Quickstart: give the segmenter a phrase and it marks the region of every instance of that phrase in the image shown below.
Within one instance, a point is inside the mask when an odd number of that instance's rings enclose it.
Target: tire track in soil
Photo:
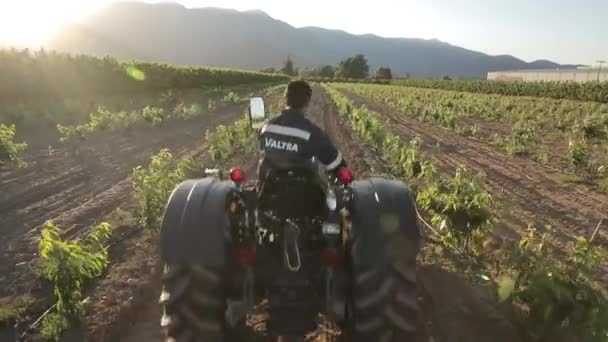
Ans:
[[[508,156],[491,146],[416,120],[383,104],[379,103],[345,90],[339,90],[357,105],[365,105],[369,109],[383,114],[395,133],[405,140],[418,136],[423,138],[428,147],[439,143],[441,152],[438,158],[438,166],[442,172],[452,172],[459,165],[465,165],[473,170],[485,173],[485,181],[494,194],[499,194],[514,206],[507,217],[510,228],[515,233],[526,228],[528,223],[537,223],[539,228],[548,225],[554,227],[562,238],[572,239],[577,235],[590,236],[597,223],[608,214],[608,195],[597,192],[586,186],[560,182],[548,176],[545,167],[530,160]],[[598,241],[607,244],[608,233],[604,230],[600,232]]]
[[[174,122],[158,128],[142,127],[120,136],[109,132],[96,135],[83,144],[87,150],[75,156],[64,154],[41,158],[32,165],[36,172],[28,169],[4,173],[10,186],[5,193],[4,186],[0,200],[0,231],[4,235],[0,242],[0,253],[3,257],[0,263],[0,297],[44,290],[41,283],[27,265],[36,258],[37,246],[37,237],[44,221],[51,219],[64,228],[63,235],[70,239],[85,234],[90,226],[124,203],[133,187],[128,177],[131,170],[138,165],[146,165],[150,157],[162,148],[168,148],[175,154],[179,155],[199,144],[204,135],[206,128],[233,121],[243,112],[241,106],[229,106],[190,121]]]
[[[516,328],[495,305],[493,299],[481,289],[471,287],[469,283],[457,274],[452,274],[438,268],[430,266],[421,266],[417,271],[420,313],[418,325],[419,335],[417,341],[445,341],[464,342],[499,341],[512,342],[521,341]],[[350,167],[358,178],[362,178],[380,174],[390,174],[390,168],[387,162],[381,159],[370,145],[358,139],[351,130],[348,123],[337,114],[335,107],[322,88],[317,86],[314,92],[320,95],[315,98],[322,110],[317,112],[311,111],[314,121],[323,125],[345,156]]]

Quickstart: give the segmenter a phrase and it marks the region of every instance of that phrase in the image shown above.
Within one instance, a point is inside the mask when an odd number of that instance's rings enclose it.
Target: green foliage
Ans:
[[[89,121],[85,124],[70,126],[64,126],[60,124],[57,124],[57,129],[61,136],[60,141],[67,144],[73,144],[78,143],[84,140],[91,134],[96,131],[125,129],[130,127],[139,120],[135,112],[129,113],[124,111],[116,112],[112,112],[103,107],[99,106],[97,111],[89,115]]]
[[[63,315],[59,313],[51,313],[44,318],[41,324],[40,332],[43,338],[50,341],[59,341],[64,331],[69,328],[69,322],[67,318]]]
[[[158,105],[163,108],[172,108],[176,106],[178,102],[178,97],[174,90],[173,89],[169,89],[169,90],[162,92],[158,101]]]
[[[478,262],[486,262],[487,274],[496,274],[493,278],[496,285],[498,302],[513,302],[517,308],[523,308],[525,325],[534,338],[549,340],[558,336],[560,331],[568,332],[584,341],[605,341],[608,333],[608,295],[605,288],[593,280],[594,275],[600,273],[608,258],[608,252],[604,247],[592,246],[587,239],[580,237],[560,250],[549,234],[539,235],[532,226],[520,242],[507,242],[497,252],[499,258],[489,257],[482,250],[484,241],[493,228],[495,205],[492,196],[485,190],[481,178],[462,167],[457,168],[454,177],[439,177],[432,163],[420,153],[420,140],[401,147],[399,138],[375,122],[379,115],[363,107],[355,108],[351,102],[333,87],[323,84],[342,115],[348,118],[358,136],[369,142],[383,154],[398,171],[397,163],[402,163],[400,175],[417,182],[417,201],[423,214],[433,226],[439,227],[437,240],[442,246],[474,256]],[[521,146],[527,144],[533,134],[534,121],[530,118],[514,130],[514,141]],[[415,164],[407,161],[416,161],[420,163],[420,168]],[[570,159],[582,160],[586,158],[575,157]],[[573,156],[582,154],[572,152]]]
[[[256,130],[249,126],[248,111],[243,116],[243,117],[231,125],[220,125],[211,130],[206,131],[205,136],[205,141],[208,145],[208,152],[212,160],[218,163],[224,162],[235,155],[250,155],[256,153],[258,145],[256,140],[257,134]],[[286,91],[286,85],[281,85],[268,88],[264,91],[264,95],[268,98],[276,97],[282,94]],[[271,115],[275,113],[273,104],[269,102],[266,105],[266,111]]]
[[[16,128],[14,124],[7,126],[3,124],[0,124],[0,164],[13,161],[18,161],[18,154],[24,151],[27,147],[27,143],[15,143],[14,139],[16,131]]]
[[[380,84],[387,85],[391,82],[389,80],[374,78],[349,78],[341,77],[335,73],[333,77],[327,77],[317,76],[305,73],[301,76],[308,81],[313,82],[317,82],[321,83],[325,82],[338,83],[352,83],[375,84]],[[337,74],[337,67],[335,71]]]
[[[89,128],[90,131],[99,130],[104,130],[109,128],[114,122],[114,117],[115,115],[111,112],[106,110],[102,107],[99,107],[96,113],[93,113],[90,115]]]
[[[536,338],[547,338],[559,335],[560,331],[572,333],[583,341],[604,341],[608,333],[608,294],[603,286],[593,280],[596,274],[601,270],[602,264],[608,260],[608,252],[604,247],[594,246],[584,237],[577,237],[575,241],[567,243],[563,255],[555,245],[556,241],[550,233],[539,234],[535,226],[530,226],[521,241],[503,249],[499,289],[499,296],[506,297],[524,308],[526,329]],[[505,288],[504,281],[511,281],[513,285],[510,292]]]
[[[209,153],[213,161],[222,162],[236,154],[246,155],[255,151],[257,145],[255,141],[256,134],[254,130],[249,127],[248,119],[243,117],[232,125],[228,126],[224,125],[219,125],[212,131],[206,131],[205,140],[209,145]]]
[[[426,94],[416,91],[403,91],[408,88],[393,86],[385,86],[365,84],[337,84],[336,87],[348,90],[386,104],[391,107],[409,114],[423,121],[431,122],[452,130],[456,129],[456,119],[461,115],[458,111],[457,104],[459,100],[444,96],[433,97],[431,94]]]
[[[335,75],[340,78],[349,78],[360,79],[368,77],[369,73],[369,67],[368,62],[365,56],[361,54],[357,54],[356,56],[347,58],[339,63]]]
[[[281,84],[283,85],[279,85],[267,88],[264,92],[264,97],[271,98],[269,97],[282,96],[286,93],[287,86],[286,84]]]
[[[57,298],[57,310],[61,313],[71,317],[77,317],[82,314],[81,293],[83,281],[99,276],[104,270],[108,263],[108,257],[106,244],[110,238],[112,233],[110,225],[104,222],[93,228],[88,237],[83,241],[63,241],[60,236],[60,229],[49,220],[42,229],[39,249],[44,277],[54,284],[54,293]]]
[[[82,141],[86,139],[86,138],[90,133],[90,129],[89,125],[66,126],[60,125],[62,124],[57,124],[57,129],[61,136],[59,141],[66,144],[75,144]]]
[[[324,87],[338,108],[340,114],[346,116],[353,130],[360,138],[376,147],[389,162],[397,174],[406,178],[409,184],[416,186],[418,191],[417,200],[420,206],[426,213],[432,223],[440,228],[440,241],[446,246],[465,251],[476,257],[481,251],[482,240],[492,227],[492,210],[494,206],[493,199],[485,189],[479,176],[474,176],[462,166],[457,169],[454,177],[439,177],[432,164],[421,151],[422,140],[414,139],[407,144],[402,144],[400,138],[386,128],[380,114],[370,111],[363,106],[358,108],[353,106],[352,102],[332,87],[324,84]]]
[[[142,113],[141,114],[143,119],[154,126],[157,126],[161,124],[165,121],[165,114],[163,109],[158,107],[154,107],[146,106],[146,107],[142,109]]]
[[[388,67],[381,67],[376,71],[375,76],[376,78],[383,79],[391,79],[393,78],[391,69]]]
[[[472,174],[464,166],[459,166],[456,171],[454,177],[440,177],[432,172],[427,172],[427,183],[417,194],[417,202],[430,219],[431,224],[439,228],[440,240],[444,245],[465,251],[474,256],[479,256],[482,251],[483,240],[491,230],[494,216],[493,214],[494,204],[492,196],[486,191],[480,177]]]
[[[595,138],[608,138],[608,113],[602,113],[596,112],[588,115],[583,119],[582,123],[577,121],[574,128],[574,131],[580,134],[581,137],[586,139]]]
[[[131,176],[134,186],[139,215],[141,224],[153,231],[159,231],[164,208],[173,189],[182,181],[186,178],[186,174],[193,167],[193,161],[188,158],[180,160],[176,160],[172,154],[166,149],[162,149],[158,154],[152,157],[149,166],[145,168],[140,166],[134,169]]]
[[[79,143],[95,132],[107,130],[112,131],[127,129],[133,126],[139,122],[144,122],[157,127],[171,118],[189,119],[202,113],[200,105],[194,104],[187,106],[180,104],[173,109],[172,115],[167,115],[164,109],[160,107],[147,106],[138,111],[133,111],[129,112],[123,111],[113,112],[101,106],[95,112],[90,114],[88,122],[80,125],[66,126],[57,123],[57,129],[61,136],[60,140],[62,143],[71,144]]]
[[[518,126],[514,133],[514,139],[530,140],[541,128],[552,128],[563,131],[570,129],[578,136],[584,135],[602,138],[606,127],[606,118],[608,111],[608,104],[540,98],[504,96],[442,90],[367,84],[353,84],[337,83],[336,87],[350,91],[387,105],[395,109],[413,116],[421,120],[434,123],[450,129],[455,129],[457,119],[463,117],[473,117],[480,118],[490,121],[498,121],[510,126]],[[577,117],[585,117],[579,124],[574,124]],[[518,147],[525,145],[521,141],[513,146]]]
[[[292,57],[288,57],[285,62],[283,68],[280,70],[283,74],[291,76],[296,76],[298,73],[297,69],[294,66],[294,64],[291,58]]]
[[[43,335],[52,339],[58,339],[62,331],[67,328],[69,319],[77,319],[83,314],[82,299],[82,289],[84,282],[99,276],[105,269],[109,262],[108,258],[107,245],[112,233],[111,225],[104,222],[94,227],[86,239],[65,241],[60,238],[60,228],[48,220],[42,230],[39,245],[39,252],[43,276],[53,284],[53,291],[57,301],[57,314],[49,317],[43,324]]]
[[[512,155],[531,155],[544,164],[549,161],[549,156],[542,145],[543,139],[556,133],[562,136],[564,141],[572,136],[568,155],[562,167],[576,172],[581,179],[599,183],[603,180],[592,171],[606,162],[600,149],[608,145],[608,104],[540,98],[504,96],[398,86],[337,83],[335,87],[366,97],[373,101],[381,103],[418,120],[428,122],[452,130],[461,134],[471,136],[474,132],[467,129],[470,118],[485,120],[490,127],[498,121],[502,127],[510,127],[511,134],[507,135],[503,133],[491,135],[490,142]]]
[[[318,67],[308,70],[305,71],[301,73],[301,76],[308,78],[316,78],[314,77],[330,79],[334,77],[336,72],[336,70],[333,66],[329,65],[325,65],[325,66]]]
[[[222,100],[224,103],[231,104],[237,104],[244,100],[235,93],[233,92],[229,92],[226,96],[224,96]]]
[[[289,78],[283,75],[252,72],[226,69],[189,66],[175,66],[166,64],[143,62],[122,62],[110,57],[101,58],[87,55],[73,55],[51,51],[12,50],[0,50],[0,74],[2,78],[0,85],[0,103],[17,100],[58,96],[62,98],[73,96],[108,93],[125,93],[139,91],[211,87],[221,86],[223,87],[259,83],[285,82]]]
[[[584,141],[576,140],[569,140],[568,153],[568,160],[569,164],[572,168],[576,170],[587,169],[590,165],[590,154],[589,149],[587,145]]]
[[[429,162],[421,150],[422,142],[421,138],[414,138],[407,144],[401,144],[397,136],[391,134],[386,138],[382,149],[384,154],[391,163],[391,164],[396,166],[397,172],[411,181],[419,177],[424,179],[428,175],[424,172],[429,170],[428,166]]]
[[[202,114],[203,110],[202,106],[198,104],[191,104],[190,106],[186,106],[182,104],[178,104],[175,108],[173,112],[173,116],[180,119],[187,120],[193,118]]]
[[[536,135],[539,128],[539,123],[533,118],[527,117],[529,118],[523,118],[518,121],[513,125],[512,130],[512,134],[508,142],[507,151],[512,155],[525,155],[529,153],[528,148],[529,144],[533,139]]]
[[[378,149],[389,161],[393,167],[395,172],[411,180],[419,176],[422,172],[424,164],[428,162],[420,150],[422,141],[417,138],[404,145],[399,137],[393,133],[385,129],[381,116],[377,113],[368,110],[365,106],[357,107],[353,106],[351,101],[339,92],[333,88],[324,84],[323,86],[330,96],[337,107],[339,113],[347,118],[354,132],[362,139]]]
[[[521,81],[497,81],[475,80],[450,81],[442,80],[410,80],[401,79],[397,80],[393,80],[393,84],[410,87],[439,89],[457,91],[514,96],[527,96],[586,101],[591,101],[608,103],[608,82],[599,83],[595,82],[578,83],[574,82],[541,81],[537,82]]]
[[[7,124],[15,123],[19,131],[26,127],[55,126],[59,123],[64,126],[71,125],[83,124],[90,119],[90,113],[95,113],[100,106],[109,112],[116,113],[123,112],[140,120],[142,119],[133,114],[140,114],[142,108],[148,105],[152,107],[161,107],[164,111],[168,119],[178,107],[189,107],[193,104],[198,104],[205,108],[209,99],[220,100],[226,94],[231,91],[242,97],[243,95],[253,91],[259,91],[273,85],[273,83],[264,83],[246,84],[235,86],[211,86],[200,88],[176,89],[144,89],[128,92],[106,93],[99,93],[75,96],[56,94],[52,96],[17,99],[0,100],[0,122]]]
[[[319,77],[327,77],[331,78],[335,76],[336,71],[334,67],[330,65],[327,65],[320,68],[318,74]]]

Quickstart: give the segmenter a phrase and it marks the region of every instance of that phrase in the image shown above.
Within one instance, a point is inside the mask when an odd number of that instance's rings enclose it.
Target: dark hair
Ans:
[[[304,107],[309,103],[312,96],[312,89],[306,81],[302,80],[298,80],[289,82],[286,92],[286,98],[288,106],[294,109],[300,109]]]

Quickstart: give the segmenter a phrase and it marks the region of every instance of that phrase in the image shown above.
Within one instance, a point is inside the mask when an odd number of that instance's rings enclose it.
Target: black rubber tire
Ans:
[[[380,269],[373,269],[357,272],[354,276],[352,319],[351,332],[352,341],[405,342],[416,341],[418,314],[416,283],[416,263],[397,262]]]
[[[223,291],[221,272],[199,265],[193,265],[187,266],[174,264],[165,266],[162,281],[163,286],[160,298],[160,302],[163,307],[163,315],[161,319],[161,327],[163,328],[165,341],[179,342],[194,341],[217,342],[224,341],[225,327],[225,315],[226,303]]]
[[[416,278],[416,261],[419,249],[420,233],[415,207],[415,198],[407,186],[400,181],[371,178],[350,184],[354,193],[350,252],[351,292],[348,328],[352,341],[407,342],[417,341],[418,313]]]

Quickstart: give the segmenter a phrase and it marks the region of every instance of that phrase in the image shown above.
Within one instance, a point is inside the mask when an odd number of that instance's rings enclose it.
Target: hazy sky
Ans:
[[[177,0],[187,7],[216,7],[235,8],[240,10],[261,9],[273,17],[284,21],[296,27],[311,26],[339,29],[356,34],[371,33],[387,37],[435,38],[459,46],[492,54],[511,54],[528,61],[542,58],[564,63],[580,63],[589,64],[598,59],[608,59],[608,0],[369,0],[365,1],[347,0],[311,0],[289,1],[265,0]],[[81,18],[113,0],[0,0],[0,43],[42,44],[49,34],[64,22]],[[145,1],[150,2],[168,2],[164,1]]]

